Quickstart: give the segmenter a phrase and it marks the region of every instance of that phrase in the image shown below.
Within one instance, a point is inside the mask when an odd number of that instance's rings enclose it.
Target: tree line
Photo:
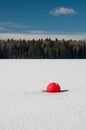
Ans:
[[[36,39],[30,40],[20,40],[22,39],[18,40],[9,39],[7,40],[0,40],[0,59],[85,59],[86,57],[86,41],[84,40],[77,41],[75,40],[63,40],[65,39],[61,40],[56,39],[54,40],[48,39],[42,40],[44,39],[34,40]]]

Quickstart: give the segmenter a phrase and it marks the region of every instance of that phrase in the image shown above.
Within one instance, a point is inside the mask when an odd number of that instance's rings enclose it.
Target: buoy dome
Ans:
[[[49,83],[46,89],[46,92],[60,92],[61,90],[60,85],[54,82],[50,83]]]

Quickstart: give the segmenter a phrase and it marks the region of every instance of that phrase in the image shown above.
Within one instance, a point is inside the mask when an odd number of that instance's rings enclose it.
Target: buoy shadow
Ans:
[[[42,90],[42,92],[46,92],[46,90]]]
[[[61,90],[61,92],[68,92],[70,90]]]
[[[42,90],[42,92],[47,93],[62,93],[70,91],[68,90],[62,90],[59,92],[47,92],[46,90]]]

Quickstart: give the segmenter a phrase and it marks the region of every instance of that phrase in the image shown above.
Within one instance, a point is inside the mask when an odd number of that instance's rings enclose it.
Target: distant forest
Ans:
[[[55,39],[56,40],[47,39],[43,40],[43,39],[36,40],[32,39],[34,40],[27,40],[29,41],[23,40],[16,40],[10,39],[12,40],[7,39],[9,40],[0,40],[0,59],[86,59],[86,41],[84,40],[85,41],[81,40],[80,41],[72,40],[63,40],[65,39],[61,40]]]

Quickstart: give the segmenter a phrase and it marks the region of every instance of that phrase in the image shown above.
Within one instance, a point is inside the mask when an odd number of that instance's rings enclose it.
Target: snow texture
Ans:
[[[86,60],[0,60],[0,130],[86,130]],[[44,92],[48,83],[52,82],[54,81],[60,84],[62,91],[61,93],[48,93]]]

